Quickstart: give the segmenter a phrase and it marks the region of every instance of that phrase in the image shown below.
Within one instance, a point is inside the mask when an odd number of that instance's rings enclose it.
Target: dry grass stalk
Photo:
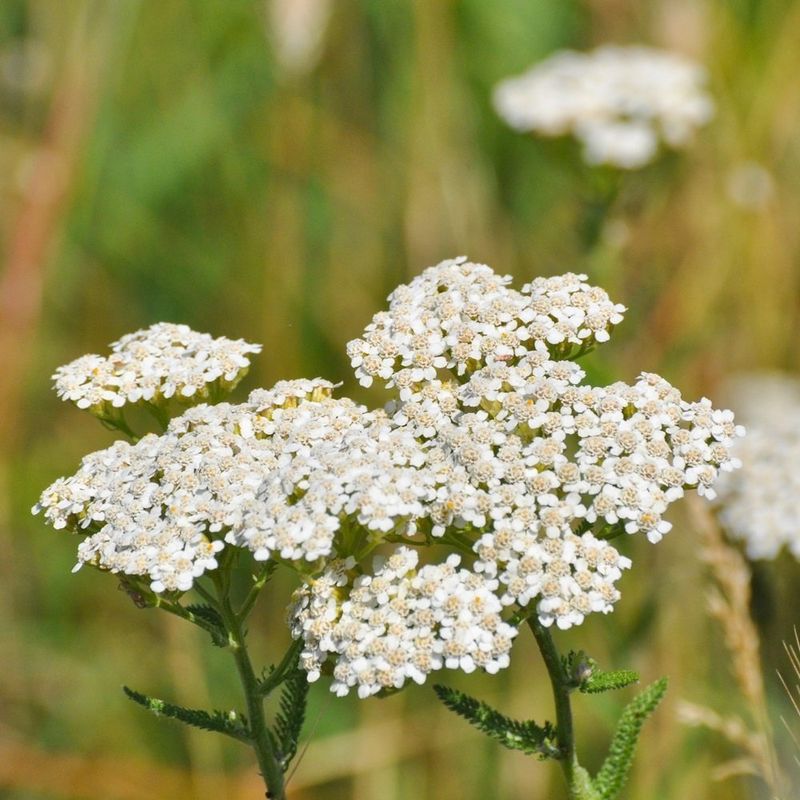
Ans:
[[[745,758],[723,765],[721,775],[749,773],[761,776],[775,797],[782,797],[785,781],[779,766],[774,745],[772,727],[769,718],[759,653],[760,645],[758,633],[750,615],[751,572],[745,559],[738,550],[728,543],[710,510],[701,497],[689,497],[688,507],[701,540],[701,559],[710,569],[715,585],[708,593],[707,608],[712,618],[721,626],[736,683],[746,703],[749,723],[738,717],[722,717],[710,709],[684,704],[683,721],[717,731],[746,754]]]
[[[784,641],[784,646],[796,681],[791,687],[781,671],[776,672],[798,717],[800,717],[800,634],[795,626],[793,643]],[[794,756],[795,763],[800,767],[800,741],[785,717],[781,716],[781,721],[786,729],[797,751]]]

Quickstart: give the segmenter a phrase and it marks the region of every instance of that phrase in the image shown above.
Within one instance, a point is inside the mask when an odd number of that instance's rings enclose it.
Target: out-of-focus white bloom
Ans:
[[[747,428],[747,436],[736,443],[733,453],[741,462],[741,469],[721,476],[715,485],[720,520],[732,538],[743,541],[749,557],[755,559],[774,559],[785,546],[796,558],[800,559],[800,527],[797,523],[797,511],[800,494],[800,380],[787,375],[773,374],[752,374],[739,379],[731,386],[731,401]]]
[[[311,681],[318,679],[327,662],[331,662],[333,677],[331,690],[341,696],[355,688],[361,698],[386,690],[401,689],[409,679],[422,684],[430,673],[443,668],[472,672],[479,668],[493,674],[509,665],[509,651],[518,630],[501,619],[502,604],[495,593],[497,581],[459,567],[460,557],[452,554],[444,564],[418,566],[418,554],[406,547],[399,547],[386,559],[376,559],[372,574],[353,574],[353,561],[335,563],[318,578],[298,589],[288,613],[293,637],[304,641],[301,662]]]
[[[57,369],[53,377],[58,396],[100,417],[113,415],[113,411],[128,404],[147,403],[158,405],[174,397],[182,402],[194,404],[213,397],[215,391],[227,392],[233,389],[245,375],[249,367],[249,355],[260,352],[261,345],[196,332],[185,325],[159,323],[148,328],[125,336],[110,345],[112,353],[108,356],[87,355]]]
[[[267,0],[269,28],[277,61],[287,73],[296,74],[308,72],[313,68],[319,58],[325,33],[327,29],[333,5],[332,0]]]
[[[201,405],[172,420],[164,436],[148,435],[134,445],[120,441],[105,450],[86,456],[77,474],[57,481],[43,493],[36,507],[53,526],[90,534],[79,546],[79,564],[87,563],[121,574],[149,576],[153,591],[186,591],[196,577],[217,566],[215,555],[227,544],[251,549],[257,561],[278,555],[284,560],[311,562],[333,555],[334,538],[342,525],[360,526],[366,536],[381,537],[390,531],[413,536],[416,522],[435,495],[434,474],[424,468],[425,456],[409,430],[393,427],[383,412],[370,412],[348,400],[331,399],[332,384],[320,380],[282,382],[271,390],[254,392],[246,404]]]
[[[652,127],[643,121],[634,122],[610,122],[602,124],[588,123],[584,132],[578,136],[584,141],[584,156],[587,163],[591,165],[612,164],[624,169],[638,169],[652,161],[658,149],[658,138]]]
[[[686,145],[695,129],[708,122],[713,114],[714,106],[704,87],[706,76],[703,68],[681,55],[642,46],[603,46],[589,53],[562,50],[519,76],[502,81],[494,91],[494,104],[501,117],[515,130],[547,136],[573,135],[583,145],[585,160],[590,164],[608,164],[624,169],[639,169],[655,157],[660,142],[673,149]]]
[[[745,161],[732,168],[728,175],[726,186],[728,196],[732,202],[741,208],[750,211],[763,211],[772,199],[775,192],[775,181],[772,175],[764,166],[753,161]]]

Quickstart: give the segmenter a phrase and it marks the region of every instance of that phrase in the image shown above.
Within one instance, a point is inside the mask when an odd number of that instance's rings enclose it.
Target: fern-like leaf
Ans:
[[[627,779],[643,724],[654,711],[662,699],[667,689],[667,678],[662,678],[649,686],[630,702],[623,712],[612,740],[608,756],[594,780],[594,786],[602,800],[615,800],[619,795]]]
[[[186,618],[190,621],[210,634],[213,644],[219,647],[226,647],[229,643],[228,634],[221,616],[214,608],[208,605],[198,604],[186,606]]]
[[[596,670],[579,686],[579,690],[583,693],[598,693],[625,688],[639,681],[639,675],[634,671],[629,670],[603,671]]]
[[[434,685],[434,690],[439,698],[448,708],[461,716],[478,729],[508,748],[530,754],[535,754],[541,758],[559,758],[559,752],[555,742],[555,730],[548,721],[542,727],[531,721],[519,721],[507,717],[487,704],[458,690],[440,685]]]
[[[140,693],[125,686],[123,689],[128,698],[156,715],[174,719],[191,726],[224,734],[240,741],[249,742],[250,738],[245,718],[241,715],[234,711],[227,712],[219,711],[208,712],[203,710],[189,709]]]
[[[270,736],[284,771],[286,771],[297,751],[301,730],[304,722],[309,684],[306,673],[299,668],[295,668],[285,679],[274,724]]]

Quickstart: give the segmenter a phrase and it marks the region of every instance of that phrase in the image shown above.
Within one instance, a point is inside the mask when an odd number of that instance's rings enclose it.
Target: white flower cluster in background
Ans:
[[[800,560],[800,526],[797,521],[798,499],[800,495],[800,380],[789,375],[771,374],[754,374],[741,377],[731,388],[731,401],[747,429],[747,436],[735,445],[734,452],[743,466],[734,473],[722,475],[715,485],[719,518],[731,537],[744,542],[748,557],[755,559],[774,559],[784,547]]]
[[[133,445],[120,441],[107,449],[87,456],[75,476],[58,480],[44,492],[34,511],[42,511],[51,525],[89,534],[79,545],[79,564],[88,563],[116,573],[150,577],[152,591],[187,591],[198,576],[217,566],[216,556],[226,543],[251,550],[256,560],[268,560],[273,554],[290,561],[312,562],[332,555],[336,533],[344,523],[380,537],[390,530],[413,535],[415,520],[434,496],[434,474],[419,468],[426,462],[424,453],[409,431],[391,427],[383,412],[370,412],[348,400],[331,399],[332,383],[320,381],[284,381],[271,390],[256,390],[245,404],[200,405],[172,420],[165,435],[148,435]]]
[[[108,416],[111,410],[142,402],[158,405],[173,397],[186,402],[200,402],[211,395],[215,387],[224,392],[232,390],[245,375],[249,367],[249,355],[260,352],[260,345],[199,333],[185,325],[158,323],[146,329],[129,334],[110,345],[111,354],[106,357],[92,354],[84,356],[58,369],[53,376],[58,396],[101,417]]]
[[[325,37],[334,5],[332,0],[267,0],[267,9],[268,31],[272,38],[274,55],[281,68],[290,75],[302,75],[313,70],[321,57]]]
[[[293,637],[304,639],[300,662],[312,681],[318,679],[325,664],[331,662],[333,678],[332,691],[343,696],[355,687],[361,698],[386,690],[399,689],[410,679],[421,685],[430,673],[445,668],[471,672],[478,668],[492,674],[509,665],[509,654],[517,629],[501,619],[502,605],[495,592],[498,582],[465,569],[459,569],[460,557],[452,554],[444,564],[418,566],[418,552],[400,546],[387,559],[376,558],[373,573],[348,577],[354,561],[335,564],[296,593],[289,617]]]
[[[705,88],[706,76],[704,68],[681,55],[642,46],[619,46],[605,45],[591,52],[560,51],[519,76],[504,80],[494,89],[494,104],[500,116],[515,130],[550,137],[572,135],[582,144],[585,161],[592,165],[606,164],[625,169],[639,169],[654,159],[661,143],[670,148],[680,148],[686,145],[697,128],[708,122],[713,115],[714,105]]]

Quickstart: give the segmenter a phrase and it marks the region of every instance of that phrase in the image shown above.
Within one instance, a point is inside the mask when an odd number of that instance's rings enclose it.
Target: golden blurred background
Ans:
[[[377,405],[384,397],[358,388],[343,352],[395,286],[445,257],[466,254],[522,281],[569,270],[586,271],[631,310],[611,341],[585,364],[594,379],[633,379],[640,370],[659,371],[689,395],[717,394],[728,374],[766,368],[797,372],[800,297],[800,3],[796,0],[264,0],[1,0],[0,13],[0,797],[12,800],[155,800],[260,797],[254,766],[245,748],[150,717],[123,697],[122,683],[193,706],[232,707],[239,697],[224,654],[207,647],[204,635],[131,605],[112,577],[87,570],[71,575],[76,540],[48,529],[28,512],[42,488],[112,438],[90,418],[59,402],[49,387],[53,368],[159,319],[187,323],[198,330],[265,343],[245,388],[315,374],[344,382],[343,392]],[[717,766],[738,756],[733,746],[714,734],[679,722],[678,701],[698,702],[725,714],[746,714],[719,626],[705,613],[709,581],[692,519],[678,514],[673,532],[655,549],[640,541],[625,544],[637,567],[624,579],[618,612],[559,636],[561,646],[586,648],[607,668],[637,668],[645,680],[670,675],[670,696],[647,727],[626,798],[639,800],[770,797],[757,778],[720,776]],[[607,42],[643,42],[685,52],[707,65],[718,113],[689,150],[629,176],[590,256],[578,233],[593,200],[576,149],[515,134],[494,115],[489,96],[495,82],[562,47],[586,48]],[[289,785],[291,798],[398,800],[489,798],[547,800],[564,797],[557,768],[497,747],[439,706],[428,686],[381,700],[337,699],[315,684],[305,736],[310,742]],[[762,640],[763,674],[777,741],[789,771],[796,753],[779,717],[794,714],[774,672],[788,667],[782,645],[800,619],[799,564],[788,557],[755,569],[753,611]],[[499,677],[445,677],[515,716],[543,719],[551,710],[546,674],[530,641],[519,641],[511,669]],[[581,760],[596,766],[627,693],[576,699]],[[268,589],[250,631],[257,658],[268,660],[286,638],[281,619],[289,584]]]

